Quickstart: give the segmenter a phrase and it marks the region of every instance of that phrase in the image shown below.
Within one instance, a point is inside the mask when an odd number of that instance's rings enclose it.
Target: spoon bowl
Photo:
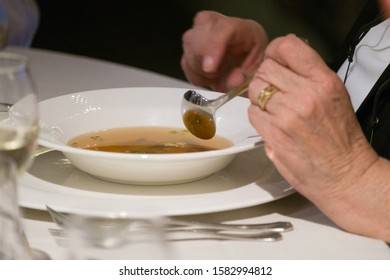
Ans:
[[[214,116],[216,110],[214,106],[209,106],[210,101],[199,93],[193,90],[188,90],[183,97],[182,103],[183,121],[187,129],[194,135],[199,138],[204,139],[210,139],[215,136],[216,130],[216,126]]]
[[[183,122],[186,128],[195,136],[202,139],[211,139],[216,134],[216,125],[214,115],[218,108],[235,97],[247,92],[250,80],[246,77],[243,82],[238,86],[234,88],[226,94],[215,99],[209,100],[196,91],[192,90],[188,90],[183,96],[182,103],[182,110]]]

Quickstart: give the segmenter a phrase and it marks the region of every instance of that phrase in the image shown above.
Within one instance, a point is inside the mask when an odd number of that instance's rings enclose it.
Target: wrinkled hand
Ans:
[[[266,50],[264,60],[258,69],[250,86],[249,94],[252,104],[249,109],[249,117],[252,124],[264,138],[266,153],[281,173],[295,188],[320,206],[328,202],[325,198],[339,195],[350,187],[373,163],[377,159],[377,155],[370,147],[361,130],[354,113],[347,90],[336,74],[328,68],[319,55],[302,40],[294,35],[289,35],[272,41]],[[273,95],[266,106],[266,111],[262,111],[257,105],[257,99],[260,91],[270,84],[274,85],[281,90]]]
[[[201,86],[224,92],[239,84],[242,80],[244,75],[249,75],[255,71],[261,61],[263,52],[268,42],[267,36],[263,28],[256,21],[224,16],[216,12],[204,11],[199,13],[195,16],[192,28],[185,32],[182,39],[183,43],[183,55],[181,61],[181,66],[188,80],[197,86]]]

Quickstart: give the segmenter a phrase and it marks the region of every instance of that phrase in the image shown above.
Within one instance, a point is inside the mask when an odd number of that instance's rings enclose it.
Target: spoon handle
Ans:
[[[215,110],[219,108],[221,106],[235,97],[243,94],[248,91],[248,87],[250,82],[250,78],[249,77],[245,77],[242,83],[236,87],[231,90],[227,93],[217,98],[213,101],[210,103],[213,103],[209,105],[212,105],[215,109]]]
[[[261,231],[270,232],[287,232],[293,230],[293,225],[289,222],[284,222],[282,221],[278,222],[255,224],[235,224],[207,223],[195,221],[185,220],[169,217],[171,218],[166,218],[166,224],[173,230],[181,228],[188,229],[193,229],[195,230],[200,229],[204,229],[222,231],[230,231],[246,233],[255,232],[263,232]]]

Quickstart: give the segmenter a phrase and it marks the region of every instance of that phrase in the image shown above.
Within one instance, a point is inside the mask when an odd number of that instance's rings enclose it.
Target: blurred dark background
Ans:
[[[185,79],[179,64],[182,51],[181,44],[181,36],[185,30],[191,27],[193,17],[198,10],[211,10],[218,11],[227,15],[254,19],[264,25],[271,38],[293,32],[300,36],[309,39],[310,43],[322,56],[327,62],[331,62],[333,55],[338,48],[354,20],[367,0],[242,0],[238,1],[228,0],[168,0],[164,1],[150,0],[137,1],[129,0],[37,0],[41,15],[41,23],[31,47],[53,50],[102,59],[145,69],[181,79]]]

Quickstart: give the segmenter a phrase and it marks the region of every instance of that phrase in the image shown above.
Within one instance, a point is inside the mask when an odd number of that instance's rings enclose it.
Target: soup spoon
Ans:
[[[246,77],[243,82],[238,86],[234,88],[226,94],[223,95],[215,99],[209,100],[196,91],[192,90],[188,90],[184,95],[182,101],[182,114],[185,127],[195,136],[202,139],[211,139],[216,134],[216,125],[214,115],[218,108],[235,97],[247,92],[250,79]]]

